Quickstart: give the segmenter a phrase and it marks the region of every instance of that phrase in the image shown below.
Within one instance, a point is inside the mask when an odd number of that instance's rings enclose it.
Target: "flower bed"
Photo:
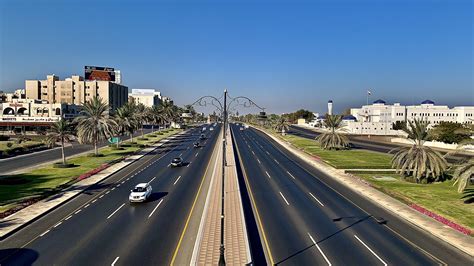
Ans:
[[[80,181],[81,180],[88,178],[93,175],[98,173],[107,168],[112,164],[108,163],[105,163],[98,167],[79,176],[76,179]]]
[[[442,216],[432,212],[416,204],[410,204],[409,206],[414,209],[421,213],[430,217],[462,233],[467,235],[471,235],[473,233],[471,230],[464,227],[454,222],[453,222]]]

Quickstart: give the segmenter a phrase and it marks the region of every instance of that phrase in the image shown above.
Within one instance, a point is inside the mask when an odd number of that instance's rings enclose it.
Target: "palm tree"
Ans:
[[[143,139],[144,137],[144,126],[149,120],[149,114],[148,109],[144,104],[140,103],[136,106],[136,108],[134,114],[135,119],[139,128],[141,129],[142,137]]]
[[[164,116],[162,107],[159,105],[153,105],[152,107],[148,109],[148,115],[150,124],[151,122],[152,128],[152,132],[154,132],[154,126],[157,125],[158,125],[158,127],[165,122],[165,118]]]
[[[347,137],[340,132],[344,131],[342,123],[342,115],[331,115],[327,114],[324,121],[324,126],[328,129],[326,132],[322,133],[315,138],[319,143],[322,148],[327,150],[336,149],[344,149],[349,147],[349,141]]]
[[[174,105],[170,102],[169,101],[161,102],[162,112],[166,122],[169,123],[171,123],[176,117],[176,109]]]
[[[275,121],[273,121],[274,126],[273,124],[274,129],[278,132],[281,132],[282,136],[287,130],[288,132],[290,124],[284,117],[278,117],[280,118],[275,118],[274,117]],[[271,120],[273,120],[272,118],[271,116]]]
[[[61,142],[62,164],[66,166],[66,158],[64,150],[64,143],[66,142],[70,142],[72,141],[74,137],[74,133],[72,124],[67,120],[63,119],[62,119],[52,124],[50,132],[48,134],[47,139],[48,143],[54,143],[58,141]]]
[[[135,114],[136,110],[136,105],[132,102],[127,102],[127,103],[122,106],[123,107],[118,108],[115,114],[115,120],[117,124],[118,131],[122,134],[126,132],[129,134],[130,138],[130,142],[133,143],[133,134],[135,131],[139,126],[137,122]]]
[[[474,157],[471,157],[470,159],[461,164],[456,166],[454,171],[453,178],[455,181],[453,185],[458,185],[458,192],[460,193],[464,192],[467,187],[470,183],[471,178],[474,176]],[[460,142],[458,145],[458,150],[459,150],[468,145],[474,145],[474,139],[470,138]],[[468,133],[465,135],[474,135],[474,125],[471,124],[460,132],[454,132],[457,133]]]
[[[109,114],[109,106],[101,98],[95,97],[92,100],[85,102],[79,116],[75,120],[77,123],[77,135],[80,143],[88,143],[94,145],[94,154],[98,157],[98,148],[97,146],[100,141],[108,138],[114,136],[117,126],[117,124],[113,118]]]
[[[420,119],[416,119],[413,121],[408,121],[408,127],[404,127],[402,130],[409,135],[406,137],[413,143],[412,146],[405,147],[405,146],[393,149],[392,152],[396,152],[392,160],[392,167],[396,168],[397,173],[415,178],[417,183],[421,182],[426,182],[437,181],[444,173],[448,165],[445,159],[436,151],[424,145],[424,143],[428,138],[428,122]]]

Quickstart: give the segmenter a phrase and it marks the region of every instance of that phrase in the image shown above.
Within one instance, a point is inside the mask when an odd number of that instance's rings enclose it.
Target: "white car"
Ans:
[[[146,183],[140,183],[136,185],[134,189],[131,190],[129,197],[129,201],[132,202],[143,202],[145,201],[151,196],[152,192],[152,188],[150,184]]]
[[[215,129],[212,127],[211,126],[209,130],[212,131]]]

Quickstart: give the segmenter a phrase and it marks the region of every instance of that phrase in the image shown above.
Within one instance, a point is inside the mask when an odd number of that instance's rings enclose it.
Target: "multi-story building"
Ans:
[[[128,93],[129,100],[134,102],[138,104],[140,103],[143,104],[148,107],[151,107],[155,105],[159,105],[162,101],[162,99],[161,92],[156,91],[153,89],[132,89],[132,93]]]
[[[53,74],[54,75],[48,75],[46,80],[26,80],[25,82],[26,98],[31,99],[44,100],[50,103],[63,103],[81,105],[85,102],[90,100],[94,97],[101,97],[110,107],[113,111],[124,104],[128,101],[128,87],[109,81],[101,81],[97,80],[85,81],[83,77],[75,75],[64,80],[60,80],[59,77]]]
[[[372,105],[365,105],[360,108],[351,108],[351,116],[344,116],[344,121],[349,132],[356,134],[391,135],[395,135],[401,132],[393,129],[393,124],[397,122],[403,122],[412,121],[418,118],[429,122],[431,127],[442,122],[452,122],[474,124],[474,106],[462,106],[450,108],[446,105],[436,105],[432,100],[425,100],[420,105],[404,106],[399,103],[389,104],[382,100],[376,100]]]

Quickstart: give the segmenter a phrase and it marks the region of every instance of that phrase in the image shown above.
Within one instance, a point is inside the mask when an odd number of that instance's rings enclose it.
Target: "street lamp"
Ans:
[[[224,244],[224,202],[225,188],[224,183],[226,160],[226,141],[227,131],[228,117],[228,113],[232,105],[235,104],[238,106],[242,106],[248,108],[253,106],[261,110],[259,117],[263,115],[265,117],[265,109],[259,106],[249,98],[244,96],[239,96],[234,98],[229,96],[226,88],[223,96],[223,103],[217,98],[213,96],[204,96],[200,98],[190,105],[191,106],[197,105],[202,106],[206,106],[209,104],[215,107],[221,112],[224,132],[222,142],[222,152],[223,150],[222,158],[223,162],[222,167],[221,206],[221,221],[220,244],[220,249],[219,265],[225,265],[225,261],[224,252],[225,249]],[[228,97],[230,101],[227,102]]]

